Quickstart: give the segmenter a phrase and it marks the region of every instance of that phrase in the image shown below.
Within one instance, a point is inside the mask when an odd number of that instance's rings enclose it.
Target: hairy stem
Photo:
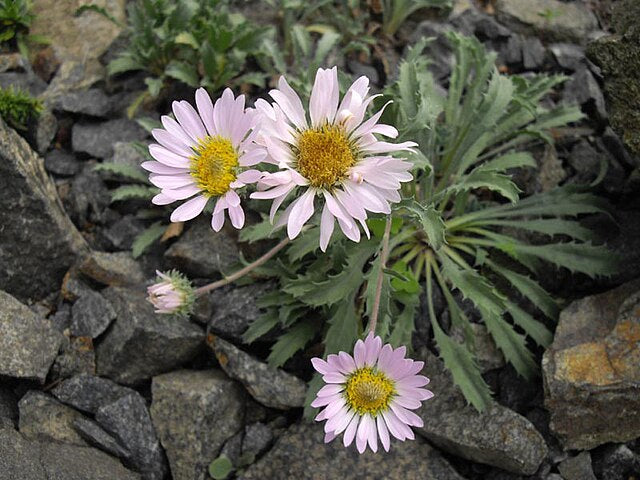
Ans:
[[[289,238],[285,238],[262,256],[253,262],[229,276],[215,282],[202,286],[195,290],[196,297],[200,296],[206,293],[229,284],[249,273],[255,269],[261,266],[274,256],[281,250],[290,243]]]
[[[371,318],[369,324],[369,331],[375,335],[375,331],[379,314],[379,309],[381,298],[384,271],[389,253],[390,234],[392,221],[391,216],[389,216],[386,221],[384,234],[383,235],[381,256],[380,259],[380,271],[377,280]]]

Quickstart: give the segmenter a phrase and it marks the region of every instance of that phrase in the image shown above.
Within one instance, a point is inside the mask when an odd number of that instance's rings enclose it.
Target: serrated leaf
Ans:
[[[543,219],[511,220],[499,220],[489,221],[487,224],[499,226],[503,226],[538,232],[551,236],[560,235],[565,235],[584,242],[593,240],[595,233],[591,230],[582,226],[578,221],[566,220],[557,218]]]
[[[272,346],[270,355],[267,358],[268,363],[274,367],[280,367],[299,350],[303,349],[311,339],[315,338],[318,328],[318,323],[310,320],[306,320],[297,323],[286,332],[279,337],[277,342]]]
[[[505,197],[513,203],[517,202],[521,191],[512,181],[510,176],[498,173],[494,171],[479,168],[474,170],[467,175],[463,176],[460,180],[443,191],[442,196],[451,193],[458,193],[482,188],[494,191]]]
[[[242,338],[244,343],[248,344],[252,343],[269,332],[279,324],[279,316],[277,310],[270,310],[270,311],[261,315],[255,319],[243,334]]]
[[[245,227],[239,232],[239,240],[242,242],[252,243],[271,238],[271,234],[273,231],[273,226],[269,220],[269,217],[263,214],[261,221]]]
[[[132,244],[132,257],[137,258],[141,255],[155,242],[162,236],[166,229],[167,225],[163,224],[160,222],[156,222],[136,236]]]
[[[506,305],[507,309],[515,324],[522,328],[537,344],[545,348],[549,346],[553,340],[553,333],[544,325],[535,319],[525,311],[515,304],[507,300]]]
[[[143,70],[144,66],[131,56],[126,53],[117,57],[108,64],[107,71],[110,76],[130,71],[137,70]]]
[[[117,188],[111,192],[111,202],[133,199],[151,200],[152,197],[156,195],[160,190],[155,187],[151,187],[139,185],[125,185]]]
[[[419,221],[422,228],[427,235],[430,244],[434,250],[439,250],[446,241],[445,234],[446,228],[440,212],[435,209],[434,205],[430,205],[426,207],[415,201],[410,201],[401,205],[405,208]]]
[[[308,230],[307,230],[297,237],[296,241],[289,246],[287,250],[287,254],[292,262],[303,258],[305,255],[310,254],[319,249],[320,228],[313,228]]]
[[[322,35],[316,46],[316,49],[314,57],[314,64],[320,66],[324,63],[327,57],[330,52],[337,44],[341,37],[341,35],[334,31],[328,31]]]
[[[420,289],[412,294],[395,295],[395,298],[400,301],[403,307],[399,314],[395,316],[393,323],[393,327],[390,335],[388,341],[393,347],[397,348],[403,345],[410,347],[412,343],[412,335],[415,329],[415,317],[420,301],[419,297]]]
[[[199,87],[199,77],[197,71],[193,66],[183,62],[173,61],[165,68],[165,75],[180,81],[191,87]]]
[[[329,327],[325,335],[324,343],[325,345],[325,353],[324,357],[331,353],[337,353],[340,351],[345,351],[350,352],[358,337],[358,324],[359,320],[356,315],[354,303],[354,294],[349,294],[339,304],[331,309],[328,321]]]
[[[104,162],[99,164],[95,165],[94,170],[98,171],[107,172],[144,183],[148,183],[148,175],[142,170],[140,168],[125,164],[109,162]]]
[[[479,166],[485,170],[504,171],[510,169],[528,167],[533,168],[537,167],[537,163],[530,153],[526,152],[514,152],[497,157],[483,163]]]

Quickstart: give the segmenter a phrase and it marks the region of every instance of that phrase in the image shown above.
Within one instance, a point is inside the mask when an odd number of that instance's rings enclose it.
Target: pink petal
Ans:
[[[195,184],[194,179],[190,174],[186,173],[183,173],[175,175],[164,175],[154,174],[150,175],[149,179],[152,184],[160,188],[173,189],[184,187],[190,185]]]
[[[229,207],[228,211],[231,222],[233,226],[237,229],[241,229],[244,225],[245,219],[245,215],[242,208],[239,204],[238,206],[234,207],[233,206]]]
[[[381,338],[370,333],[365,340],[366,353],[365,358],[365,364],[372,366],[376,363],[379,353],[382,347],[382,342]]]
[[[338,373],[329,373],[323,376],[323,380],[327,383],[343,383],[346,381],[346,377],[342,374]]]
[[[340,384],[329,384],[324,386],[318,391],[317,396],[317,397],[321,397],[334,395],[340,392],[344,389],[344,385]]]
[[[338,400],[342,397],[342,393],[340,393],[329,396],[323,397],[318,397],[313,400],[310,405],[314,408],[317,408],[325,406]]]
[[[215,136],[216,132],[213,120],[213,104],[211,98],[204,88],[200,88],[196,90],[195,97],[197,109],[200,117],[206,128],[209,135],[211,136]]]
[[[406,437],[405,432],[405,426],[395,415],[391,410],[388,410],[384,412],[383,411],[382,415],[384,419],[390,433],[396,438],[401,441],[404,441]]]
[[[217,232],[220,231],[223,225],[225,220],[224,209],[222,211],[216,212],[213,213],[211,223],[212,229]],[[217,201],[220,202],[220,200]]]
[[[238,160],[240,166],[252,166],[257,164],[265,160],[267,153],[263,148],[258,148],[245,153]]]
[[[176,201],[176,200],[162,193],[158,193],[160,194],[155,195],[152,200],[152,203],[156,205],[166,205]]]
[[[261,177],[263,173],[260,170],[251,169],[240,173],[237,177],[237,181],[238,180],[245,184],[249,184],[257,182]]]
[[[411,411],[406,409],[395,402],[395,399],[391,402],[390,407],[391,409],[401,421],[408,425],[419,427],[423,427],[423,421],[418,415]]]
[[[172,222],[177,222],[191,220],[202,212],[208,200],[207,197],[200,195],[184,203],[174,210],[170,218]]]
[[[149,151],[152,157],[158,161],[168,166],[178,168],[184,168],[188,169],[190,166],[190,160],[184,156],[171,151],[163,146],[156,144],[151,144],[149,147]]]
[[[200,189],[194,184],[182,187],[173,189],[163,189],[162,193],[169,197],[173,198],[175,200],[182,200],[190,197],[200,192]]]
[[[299,130],[303,130],[307,128],[307,124],[304,109],[301,101],[299,97],[289,85],[283,75],[281,76],[278,83],[278,90],[272,90],[268,92],[289,119]]]
[[[322,374],[325,374],[330,372],[333,371],[333,370],[328,363],[324,360],[320,358],[316,357],[315,357],[311,359],[311,362],[313,366],[316,371]]]
[[[348,447],[352,442],[355,437],[360,420],[360,416],[356,414],[353,417],[345,431],[343,438],[343,446]]]
[[[168,166],[160,162],[156,161],[146,161],[141,164],[142,168],[150,172],[159,174],[168,175],[187,173],[189,171],[184,168],[177,168]]]
[[[334,218],[328,208],[326,203],[323,208],[321,216],[320,229],[320,248],[322,252],[326,252],[327,247],[330,239],[333,232],[335,223]]]
[[[429,384],[429,380],[427,377],[420,375],[411,375],[413,376],[408,376],[399,380],[398,379],[398,384],[404,387],[413,387],[417,388],[425,386]]]
[[[390,447],[390,439],[388,430],[385,422],[382,416],[378,415],[376,419],[377,428],[378,434],[384,449],[388,452]]]
[[[365,366],[366,350],[364,343],[360,338],[356,343],[354,349],[354,357],[357,368],[361,368]]]
[[[163,129],[153,129],[151,133],[154,138],[164,147],[175,154],[180,155],[187,158],[191,157],[194,153],[191,149],[187,148],[182,141],[172,135],[167,131]]]
[[[378,434],[376,426],[376,423],[374,419],[372,419],[372,425],[369,431],[368,440],[367,438],[369,446],[374,453],[376,453],[378,448]]]
[[[182,101],[178,102],[173,102],[172,108],[176,118],[187,134],[196,142],[200,139],[205,138],[207,134],[203,124],[195,109],[186,101]]]
[[[324,443],[328,443],[332,441],[336,438],[336,434],[333,432],[327,432],[324,437]]]
[[[161,122],[164,128],[174,137],[179,140],[183,143],[185,147],[190,148],[197,144],[197,140],[194,141],[184,130],[176,120],[167,115],[163,115],[161,118]]]
[[[314,214],[314,207],[315,191],[309,188],[299,199],[295,201],[291,210],[287,226],[287,233],[290,239],[294,239],[300,232],[304,223]]]
[[[349,354],[345,352],[341,351],[338,355],[339,360],[345,374],[346,373],[350,373],[356,370],[356,364],[353,357]]]

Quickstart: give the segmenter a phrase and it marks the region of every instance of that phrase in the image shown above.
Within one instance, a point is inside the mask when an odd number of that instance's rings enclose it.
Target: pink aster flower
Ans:
[[[410,150],[417,145],[413,142],[394,144],[379,140],[376,134],[394,138],[399,134],[395,128],[378,122],[386,106],[365,121],[366,110],[375,96],[368,96],[368,79],[362,76],[353,83],[340,102],[337,68],[318,70],[309,103],[309,120],[299,97],[282,76],[277,88],[269,92],[275,103],[271,104],[264,100],[257,100],[256,109],[260,117],[261,133],[255,138],[268,154],[265,161],[279,165],[279,172],[264,174],[258,183],[259,192],[252,193],[251,198],[272,199],[271,220],[287,196],[299,186],[305,191],[286,208],[277,225],[287,225],[287,233],[291,239],[295,238],[314,213],[316,196],[323,204],[320,223],[320,248],[325,251],[334,229],[335,218],[346,236],[357,243],[360,239],[359,222],[368,237],[369,233],[366,224],[367,212],[390,214],[390,203],[400,201],[399,189],[402,183],[412,179],[410,162],[389,155],[395,152]]]
[[[265,152],[254,148],[253,138],[254,115],[252,110],[245,110],[245,99],[243,95],[235,98],[230,89],[226,89],[214,105],[206,90],[199,88],[195,96],[197,110],[186,101],[174,102],[172,107],[175,119],[165,115],[161,119],[164,129],[153,129],[152,134],[158,143],[150,145],[149,152],[156,161],[143,162],[142,167],[151,172],[149,181],[161,189],[161,193],[152,198],[153,203],[163,205],[182,200],[189,199],[172,212],[171,221],[175,222],[191,220],[201,213],[211,197],[216,200],[211,223],[214,230],[219,231],[224,223],[226,209],[234,227],[239,229],[244,225],[245,217],[236,189],[257,181],[261,174],[257,169],[245,169],[258,163],[265,157]]]
[[[166,274],[156,270],[157,278],[156,283],[148,287],[148,301],[154,305],[156,313],[163,314],[175,314],[186,315],[191,312],[195,298],[195,293],[190,281],[179,272],[173,270],[166,273]]]
[[[358,452],[363,453],[368,446],[374,453],[378,450],[378,437],[386,452],[390,448],[390,434],[401,441],[415,438],[411,426],[423,427],[423,420],[411,410],[419,408],[422,401],[432,398],[434,393],[424,388],[430,381],[426,376],[418,375],[425,363],[405,358],[406,350],[404,346],[394,349],[388,344],[382,346],[382,339],[370,333],[364,341],[357,340],[353,357],[345,352],[329,355],[326,361],[319,358],[312,358],[313,367],[321,374],[326,385],[320,389],[315,400],[311,403],[311,407],[326,407],[315,417],[317,421],[325,420],[325,444],[343,432],[343,446],[348,447],[355,439]]]

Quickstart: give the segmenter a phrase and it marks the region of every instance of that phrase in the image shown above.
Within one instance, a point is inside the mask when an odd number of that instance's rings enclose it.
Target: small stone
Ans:
[[[104,231],[104,237],[108,240],[112,247],[118,250],[130,250],[135,239],[144,229],[144,224],[137,218],[133,215],[126,215],[111,225],[108,229]]]
[[[61,303],[54,314],[48,317],[48,319],[54,329],[60,333],[64,334],[65,330],[70,329],[71,321],[71,308],[69,304],[65,303]]]
[[[86,153],[93,157],[97,158],[106,159],[112,156],[114,152],[113,145],[117,142],[129,142],[142,140],[147,136],[145,131],[136,122],[126,119],[117,119],[108,121],[101,123],[77,123],[73,125],[72,132],[72,143],[74,151]]]
[[[451,23],[456,27],[456,29],[465,35],[470,36],[474,35],[482,40],[491,39],[489,40],[509,38],[512,34],[510,30],[499,23],[492,17],[482,12],[475,7],[467,9],[459,15],[455,16],[451,19]]]
[[[34,440],[51,440],[81,446],[87,446],[86,442],[80,437],[73,427],[73,423],[76,419],[81,418],[82,414],[71,408],[64,405],[49,395],[38,391],[30,391],[19,401],[19,430],[26,438]]]
[[[0,291],[0,342],[0,375],[24,379],[36,380],[43,384],[62,342],[62,336],[52,328],[49,322],[42,318],[38,318],[29,308],[7,293]]]
[[[134,384],[139,383],[161,373],[176,369],[196,356],[203,346],[204,334],[201,328],[184,318],[166,315],[156,315],[153,306],[147,301],[144,293],[136,290],[111,287],[102,292],[113,305],[117,314],[117,318],[98,346],[96,352],[98,374],[109,377],[122,384]]]
[[[562,476],[566,480],[597,480],[592,469],[590,453],[585,451],[578,454],[577,456],[566,459],[557,466]]]
[[[273,284],[266,283],[264,284],[252,284],[247,286],[222,288],[212,292],[209,297],[213,312],[209,322],[209,330],[227,339],[238,342],[242,342],[242,336],[247,329],[261,314],[257,301],[267,292],[274,288]]]
[[[584,4],[577,2],[566,3],[558,0],[497,0],[495,7],[497,20],[513,30],[523,34],[540,35],[549,40],[584,42],[589,34],[598,28],[597,18]]]
[[[83,259],[79,266],[79,271],[87,277],[104,285],[115,286],[128,286],[140,284],[144,282],[145,278],[140,266],[131,256],[129,252],[117,252],[113,253],[93,251]]]
[[[58,149],[54,149],[45,156],[44,164],[47,171],[60,176],[72,176],[77,174],[81,169],[81,164],[73,155]]]
[[[65,336],[65,340],[62,345],[61,352],[56,358],[50,372],[50,380],[56,380],[63,379],[82,374],[94,375],[96,371],[95,353],[91,337],[79,337],[69,338]]]
[[[393,442],[389,452],[375,453],[367,450],[363,455],[357,453],[353,444],[348,448],[344,448],[341,437],[327,444],[324,443],[324,433],[321,425],[304,423],[291,426],[279,439],[270,451],[237,477],[242,480],[259,480],[268,479],[279,480],[292,479],[301,480],[362,478],[363,479],[391,479],[408,478],[438,480],[464,480],[438,452],[418,437],[415,441]]]
[[[241,455],[246,458],[257,458],[263,454],[269,447],[273,439],[273,433],[269,427],[261,422],[245,426],[245,433],[242,445]]]
[[[640,472],[640,454],[633,452],[630,448],[625,445],[620,445],[610,444],[599,448],[591,452],[593,469],[597,478],[602,479],[631,479]]]
[[[536,37],[529,37],[525,38],[522,50],[524,68],[528,70],[538,70],[543,66],[546,52],[545,48],[541,41]]]
[[[492,337],[484,325],[471,322],[470,326],[474,340],[474,348],[473,353],[482,372],[484,373],[490,370],[501,368],[505,365],[505,361],[504,356],[495,343]],[[456,329],[453,336],[460,341],[464,341],[464,335],[462,331]]]
[[[634,281],[623,285],[612,291],[575,301],[562,311],[552,345],[545,352],[542,362],[545,397],[545,405],[551,414],[550,427],[566,449],[590,449],[608,442],[623,442],[640,436],[640,334],[640,281]]]
[[[223,231],[217,233],[212,230],[209,220],[199,220],[194,222],[186,232],[165,253],[165,257],[172,268],[176,268],[190,277],[210,278],[223,273],[228,273],[233,264],[239,261],[239,249],[235,241]]]
[[[514,34],[509,37],[507,42],[501,50],[501,54],[503,59],[505,63],[510,64],[518,64],[522,63],[523,59],[523,46],[525,41],[523,36],[518,34]]]
[[[22,300],[40,299],[58,289],[63,276],[78,255],[87,251],[86,243],[63,210],[55,187],[45,170],[43,162],[17,133],[0,120],[0,206],[0,224],[2,228],[2,241],[0,245],[0,288]]]
[[[42,155],[47,151],[57,132],[58,126],[57,119],[49,109],[45,108],[38,116],[33,127],[26,136],[29,142],[38,153]]]
[[[549,49],[560,67],[566,70],[573,71],[577,70],[582,65],[584,65],[585,59],[585,52],[584,47],[571,43],[556,43],[549,46]]]
[[[565,85],[563,97],[564,102],[571,104],[576,104],[581,106],[587,111],[592,113],[601,121],[607,120],[607,112],[604,97],[598,83],[587,67],[581,67],[577,72],[572,75]]]
[[[580,184],[590,184],[598,175],[603,157],[604,156],[591,146],[587,140],[583,139],[578,142],[572,149],[569,155],[568,160],[569,165],[578,172],[572,177],[571,181]]]
[[[71,334],[74,336],[96,338],[103,333],[116,317],[116,313],[110,303],[101,295],[97,292],[92,292],[81,296],[74,304],[72,308],[72,313]]]
[[[90,375],[79,375],[63,382],[52,390],[52,394],[59,400],[64,403],[70,405],[79,410],[95,415],[100,407],[113,403],[122,397],[136,392],[132,389],[119,385],[107,379]]]
[[[478,411],[466,401],[441,361],[425,348],[418,355],[426,363],[422,373],[432,380],[429,387],[433,392],[435,397],[424,403],[416,413],[424,420],[424,426],[415,431],[445,451],[472,461],[492,465],[517,474],[528,475],[535,473],[547,454],[547,446],[542,436],[527,419],[509,409],[494,402],[483,412]]]
[[[74,302],[81,296],[93,291],[85,281],[79,277],[79,273],[76,267],[72,267],[65,275],[62,282],[61,293],[64,299],[70,302]],[[71,307],[67,305],[70,314]]]
[[[447,26],[441,23],[428,20],[424,20],[418,24],[410,40],[411,44],[418,42],[422,37],[432,37],[436,39],[429,45],[429,69],[437,80],[443,80],[449,76],[454,58],[450,44],[446,37],[447,33],[452,30],[450,26]]]
[[[101,88],[91,88],[83,91],[74,91],[68,92],[58,97],[55,107],[56,110],[77,114],[82,114],[97,117],[106,117],[110,110],[110,100]]]
[[[214,370],[192,371],[182,370],[158,376],[153,378],[151,411],[152,419],[168,458],[174,480],[204,480],[208,478],[207,467],[216,457],[224,442],[242,428],[242,421],[244,414],[244,393],[238,385],[219,371]]]
[[[127,449],[120,445],[116,439],[99,426],[96,422],[84,417],[74,419],[73,426],[81,438],[85,440],[89,444],[98,448],[112,455],[120,458],[124,460],[129,460],[131,453]]]
[[[305,382],[281,369],[272,367],[260,361],[239,349],[232,344],[218,337],[209,334],[208,344],[213,350],[223,370],[232,378],[241,382],[254,399],[268,407],[284,410],[304,406],[307,387]]]
[[[129,460],[136,470],[142,472],[142,478],[146,480],[162,480],[167,472],[167,465],[144,399],[136,392],[128,394],[109,404],[100,407],[96,414],[96,420],[105,430],[116,438],[130,453]]]
[[[84,166],[83,170],[77,175],[73,179],[70,192],[65,198],[64,203],[75,224],[84,227],[92,223],[102,224],[106,222],[108,208],[111,202],[109,191],[99,174],[95,169],[95,163],[91,163]]]

